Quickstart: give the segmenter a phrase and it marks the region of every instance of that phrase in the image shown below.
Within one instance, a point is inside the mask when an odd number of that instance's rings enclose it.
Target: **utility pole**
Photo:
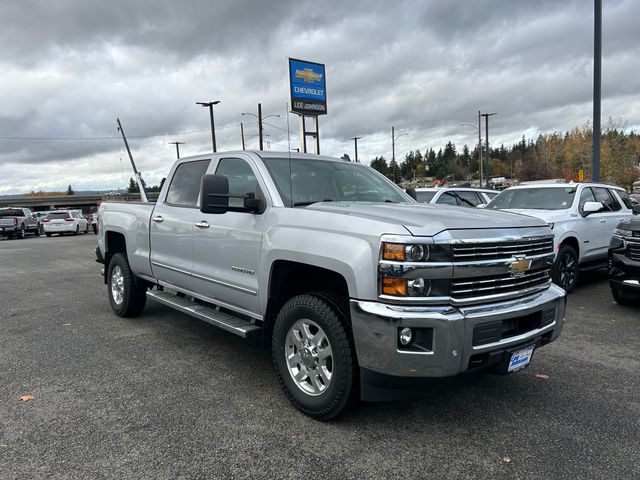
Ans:
[[[395,128],[396,127],[392,126],[392,155],[393,175],[393,182],[396,183],[396,172],[395,151]]]
[[[213,106],[219,104],[221,101],[213,101],[209,102],[195,102],[203,107],[208,107],[210,112],[210,116],[211,130],[212,139],[213,153],[217,152],[215,133],[214,117],[213,110]]]
[[[174,144],[176,147],[177,159],[180,159],[180,156],[179,145],[185,144],[185,142],[180,142],[177,141],[173,142],[167,142],[170,144]]]
[[[356,136],[351,138],[354,140],[355,150],[355,162],[357,163],[359,162],[358,157],[358,152],[357,143],[358,139],[360,139],[364,137],[360,137]]]
[[[600,154],[601,132],[601,68],[602,46],[602,0],[594,0],[594,80],[593,103],[593,131],[592,148],[593,152],[592,165],[592,181],[600,182]]]
[[[261,103],[258,103],[258,116],[257,114],[258,119],[259,139],[259,148],[262,152],[263,148],[263,129],[262,112]]]
[[[478,139],[479,161],[479,172],[480,182],[479,187],[482,188],[483,186],[483,160],[482,149],[481,126],[481,112],[479,109],[478,114]]]
[[[489,170],[490,166],[489,167],[490,157],[489,130],[489,120],[488,120],[490,116],[497,115],[497,113],[485,113],[480,115],[485,117],[485,136],[487,156],[486,182],[486,186],[490,185],[489,184],[489,178],[490,174]]]
[[[240,122],[241,135],[242,141],[242,149],[244,152],[245,148],[245,142],[244,135],[243,124],[244,123]]]

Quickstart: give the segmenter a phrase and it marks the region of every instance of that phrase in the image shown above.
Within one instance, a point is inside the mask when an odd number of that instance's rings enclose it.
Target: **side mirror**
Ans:
[[[600,211],[604,208],[602,202],[597,202],[589,201],[584,203],[582,216],[585,217],[593,213],[599,212]]]
[[[405,192],[412,198],[417,201],[417,197],[415,189],[408,187],[410,188],[406,188]]]
[[[200,210],[203,213],[218,214],[223,214],[227,212],[229,208],[229,184],[227,176],[209,174],[203,176],[201,184],[200,203]]]
[[[640,204],[637,204],[632,206],[632,211],[634,215],[640,215]]]

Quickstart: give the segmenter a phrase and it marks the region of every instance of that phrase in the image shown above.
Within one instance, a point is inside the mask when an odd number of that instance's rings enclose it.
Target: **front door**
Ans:
[[[205,214],[198,211],[193,229],[193,281],[195,292],[204,295],[217,303],[242,313],[251,314],[258,313],[258,279],[264,216],[256,213],[230,211],[223,214]],[[251,163],[250,158],[241,155],[231,158],[223,158],[219,161],[215,174],[228,176],[230,193],[243,193],[252,192],[263,198],[264,189]],[[239,198],[229,198],[229,207],[242,207],[244,201]]]

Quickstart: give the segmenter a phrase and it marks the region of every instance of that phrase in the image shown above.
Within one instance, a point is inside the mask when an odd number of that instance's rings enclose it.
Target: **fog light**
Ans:
[[[413,333],[411,329],[412,328],[404,327],[400,332],[399,337],[400,343],[404,346],[406,346],[410,344],[413,338]]]

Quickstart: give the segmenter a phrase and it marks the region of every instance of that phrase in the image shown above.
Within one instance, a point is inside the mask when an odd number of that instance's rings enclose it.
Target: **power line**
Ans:
[[[67,140],[80,141],[84,140],[88,141],[107,140],[121,140],[121,137],[117,136],[89,137],[43,137],[21,136],[0,136],[0,140]],[[207,132],[211,129],[203,129],[201,130],[196,130],[176,132],[172,132],[144,135],[128,135],[128,138],[146,138],[161,137],[173,135],[180,135]],[[215,128],[218,130],[232,128],[237,128],[240,124],[230,124]]]

